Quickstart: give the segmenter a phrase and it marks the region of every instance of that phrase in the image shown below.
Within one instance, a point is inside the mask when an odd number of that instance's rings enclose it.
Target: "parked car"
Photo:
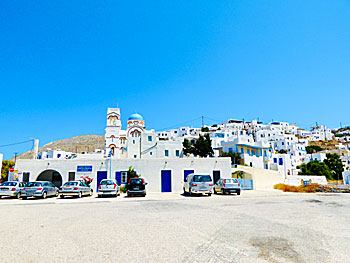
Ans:
[[[192,173],[188,175],[184,181],[183,190],[185,195],[190,194],[188,195],[197,194],[206,194],[211,197],[213,186],[212,179],[210,175],[206,174],[196,174]]]
[[[104,179],[102,180],[101,181],[98,190],[98,197],[101,197],[107,195],[111,195],[116,197],[120,195],[120,187],[115,179]]]
[[[147,184],[143,178],[131,178],[128,183],[127,186],[127,195],[128,197],[137,195],[146,196],[146,189],[145,187]]]
[[[43,198],[44,199],[49,196],[58,196],[58,189],[52,182],[46,181],[38,181],[34,182],[30,182],[26,183],[24,187],[21,190],[21,197],[22,199],[26,199],[29,197]]]
[[[1,184],[0,185],[0,198],[3,196],[16,197],[18,200],[21,196],[21,190],[24,186],[25,183],[16,181],[8,181]]]
[[[227,194],[233,193],[237,193],[235,194],[240,195],[241,189],[240,183],[239,183],[238,179],[220,179],[214,186],[214,193],[220,193],[224,194],[229,193]]]
[[[83,196],[91,196],[93,195],[93,191],[91,187],[84,182],[82,181],[70,181],[65,183],[64,184],[64,185],[60,187],[59,192],[60,198],[64,198],[66,196],[76,196],[80,198]]]

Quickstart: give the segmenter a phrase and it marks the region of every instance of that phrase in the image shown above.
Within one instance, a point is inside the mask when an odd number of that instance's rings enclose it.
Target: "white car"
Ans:
[[[120,195],[120,187],[115,179],[104,179],[102,180],[101,181],[98,190],[98,197],[106,196],[107,195],[111,195],[116,197]]]
[[[238,179],[230,178],[232,179],[220,179],[214,186],[214,192],[215,194],[219,193],[226,194],[235,193],[238,195],[240,195],[241,191],[241,187],[239,182]]]
[[[183,190],[185,195],[190,194],[188,195],[197,194],[206,194],[211,197],[213,186],[213,184],[211,176],[207,174],[198,174],[192,173],[188,175],[184,181]]]
[[[16,181],[8,181],[1,184],[0,185],[0,198],[3,196],[5,196],[16,197],[18,200],[21,196],[21,190],[25,185],[25,183]]]

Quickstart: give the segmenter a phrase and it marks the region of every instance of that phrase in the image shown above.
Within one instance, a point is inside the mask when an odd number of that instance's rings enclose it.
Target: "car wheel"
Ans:
[[[25,196],[21,197],[22,200],[26,200],[27,198],[28,197],[23,197]]]
[[[214,191],[214,194],[217,194],[216,189],[215,191],[215,187],[213,191]]]
[[[64,195],[60,195],[60,198],[63,199],[64,197]]]
[[[238,190],[237,195],[240,195],[240,191],[239,192]]]
[[[211,196],[212,194],[213,193],[208,193],[208,196]]]
[[[78,197],[78,198],[82,198],[82,192],[79,192]]]
[[[57,197],[59,196],[59,192],[57,190],[55,193],[56,198]]]
[[[190,187],[189,190],[189,196],[192,196],[192,192]]]
[[[21,197],[21,193],[19,191],[16,196],[17,199],[20,199]]]
[[[90,192],[90,196],[94,195],[93,194],[93,190],[91,188]]]
[[[183,192],[184,196],[187,196],[188,194],[185,190],[185,188],[183,188]]]
[[[42,197],[44,199],[46,199],[47,195],[47,193],[45,192],[43,192]]]

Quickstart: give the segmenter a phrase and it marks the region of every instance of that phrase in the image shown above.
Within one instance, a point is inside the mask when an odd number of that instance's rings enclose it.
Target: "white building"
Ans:
[[[148,182],[147,190],[154,192],[181,192],[184,177],[193,172],[204,173],[210,174],[214,178],[231,178],[231,162],[230,158],[164,158],[142,159],[103,158],[97,159],[74,159],[30,160],[21,159],[17,161],[15,168],[23,175],[18,179],[27,181],[46,180],[54,182],[57,187],[70,180],[77,180],[84,176],[88,176],[94,179],[92,185],[96,192],[100,180],[110,178],[116,179],[120,183],[126,183],[126,174],[130,166]]]
[[[0,153],[0,165],[1,163],[0,168],[0,175],[1,177],[2,166],[3,156],[4,155]]]

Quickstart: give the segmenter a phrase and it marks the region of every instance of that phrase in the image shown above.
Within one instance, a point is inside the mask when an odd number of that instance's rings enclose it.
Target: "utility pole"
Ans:
[[[202,129],[204,126],[204,116],[201,117],[202,121]]]
[[[16,165],[16,161],[18,152],[13,153],[15,154],[15,163]]]

